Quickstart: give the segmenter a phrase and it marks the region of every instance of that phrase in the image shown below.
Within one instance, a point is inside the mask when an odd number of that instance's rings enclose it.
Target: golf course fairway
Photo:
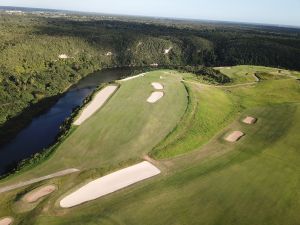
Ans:
[[[10,185],[70,168],[75,168],[81,171],[64,176],[46,180],[0,194],[0,218],[13,218],[14,224],[53,225],[99,225],[141,225],[171,225],[175,224],[204,225],[251,225],[258,224],[265,225],[300,224],[300,149],[300,84],[298,72],[281,70],[273,68],[249,66],[215,68],[232,79],[231,83],[220,85],[205,83],[197,75],[170,70],[158,70],[124,81],[117,81],[118,89],[102,107],[79,126],[72,126],[69,133],[53,150],[49,157],[35,165],[26,167],[19,172],[0,181],[0,188]],[[88,202],[69,208],[60,207],[60,201],[80,188],[100,178],[145,161],[146,160],[160,170],[160,174]],[[36,188],[55,184],[56,191],[27,206],[21,199]],[[153,104],[148,103],[147,99],[155,89],[151,84],[156,82],[162,84],[164,96]],[[236,142],[229,142],[224,139],[234,131],[240,131],[245,135]],[[249,116],[256,118],[255,123],[250,125],[243,122]]]

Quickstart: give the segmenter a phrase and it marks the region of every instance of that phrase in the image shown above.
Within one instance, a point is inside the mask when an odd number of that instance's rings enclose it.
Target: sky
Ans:
[[[18,6],[42,8],[59,9],[94,12],[117,14],[134,15],[139,15],[161,17],[214,20],[227,21],[273,24],[300,26],[300,0],[0,0],[0,5],[5,6]]]

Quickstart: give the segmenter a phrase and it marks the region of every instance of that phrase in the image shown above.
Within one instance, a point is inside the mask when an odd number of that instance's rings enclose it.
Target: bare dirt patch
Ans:
[[[153,92],[147,100],[148,103],[154,103],[156,102],[164,96],[164,92]]]
[[[44,197],[50,194],[56,190],[56,186],[54,185],[49,185],[47,186],[41,187],[34,190],[26,194],[23,198],[24,201],[28,203],[32,203],[37,201],[43,197]]]
[[[150,85],[152,85],[154,89],[159,90],[163,90],[164,88],[162,84],[157,82],[154,82]]]
[[[251,117],[252,116],[247,116],[243,121],[243,123],[248,124],[253,124],[257,122],[257,118]]]
[[[13,218],[9,217],[5,217],[5,218],[0,219],[0,225],[11,225],[13,222]]]
[[[129,186],[133,184],[149,178],[159,174],[160,170],[147,161],[143,162],[135,165],[115,172],[95,180],[87,184],[80,188],[76,191],[67,196],[60,201],[60,206],[63,208],[70,208],[89,201],[94,200],[101,197],[119,190]]]
[[[113,85],[109,85],[111,86],[108,86],[99,91],[92,100],[82,112],[79,117],[73,124],[78,126],[80,125],[96,112],[96,111],[100,109],[110,97],[117,89],[118,87]]]
[[[226,141],[231,142],[236,142],[242,138],[245,134],[243,132],[239,131],[235,131],[233,132],[225,138]]]

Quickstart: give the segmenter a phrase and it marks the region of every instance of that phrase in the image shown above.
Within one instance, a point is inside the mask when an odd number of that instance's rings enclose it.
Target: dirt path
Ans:
[[[47,180],[53,178],[62,176],[77,172],[79,172],[79,170],[74,168],[70,168],[72,169],[68,169],[61,171],[45,176],[33,179],[26,181],[20,182],[16,184],[3,187],[0,188],[0,194],[6,192],[16,189],[32,184],[42,181]]]
[[[147,74],[145,73],[141,73],[141,74],[133,76],[128,77],[121,80],[119,81],[126,81],[131,80],[136,78],[145,76]]]

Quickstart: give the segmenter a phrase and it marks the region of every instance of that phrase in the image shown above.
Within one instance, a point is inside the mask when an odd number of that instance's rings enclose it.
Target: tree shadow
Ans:
[[[0,151],[3,146],[7,144],[23,129],[29,125],[34,118],[48,111],[59,99],[62,95],[63,94],[59,94],[57,95],[45,98],[34,104],[31,104],[22,111],[22,112],[8,120],[2,125],[0,127]]]

